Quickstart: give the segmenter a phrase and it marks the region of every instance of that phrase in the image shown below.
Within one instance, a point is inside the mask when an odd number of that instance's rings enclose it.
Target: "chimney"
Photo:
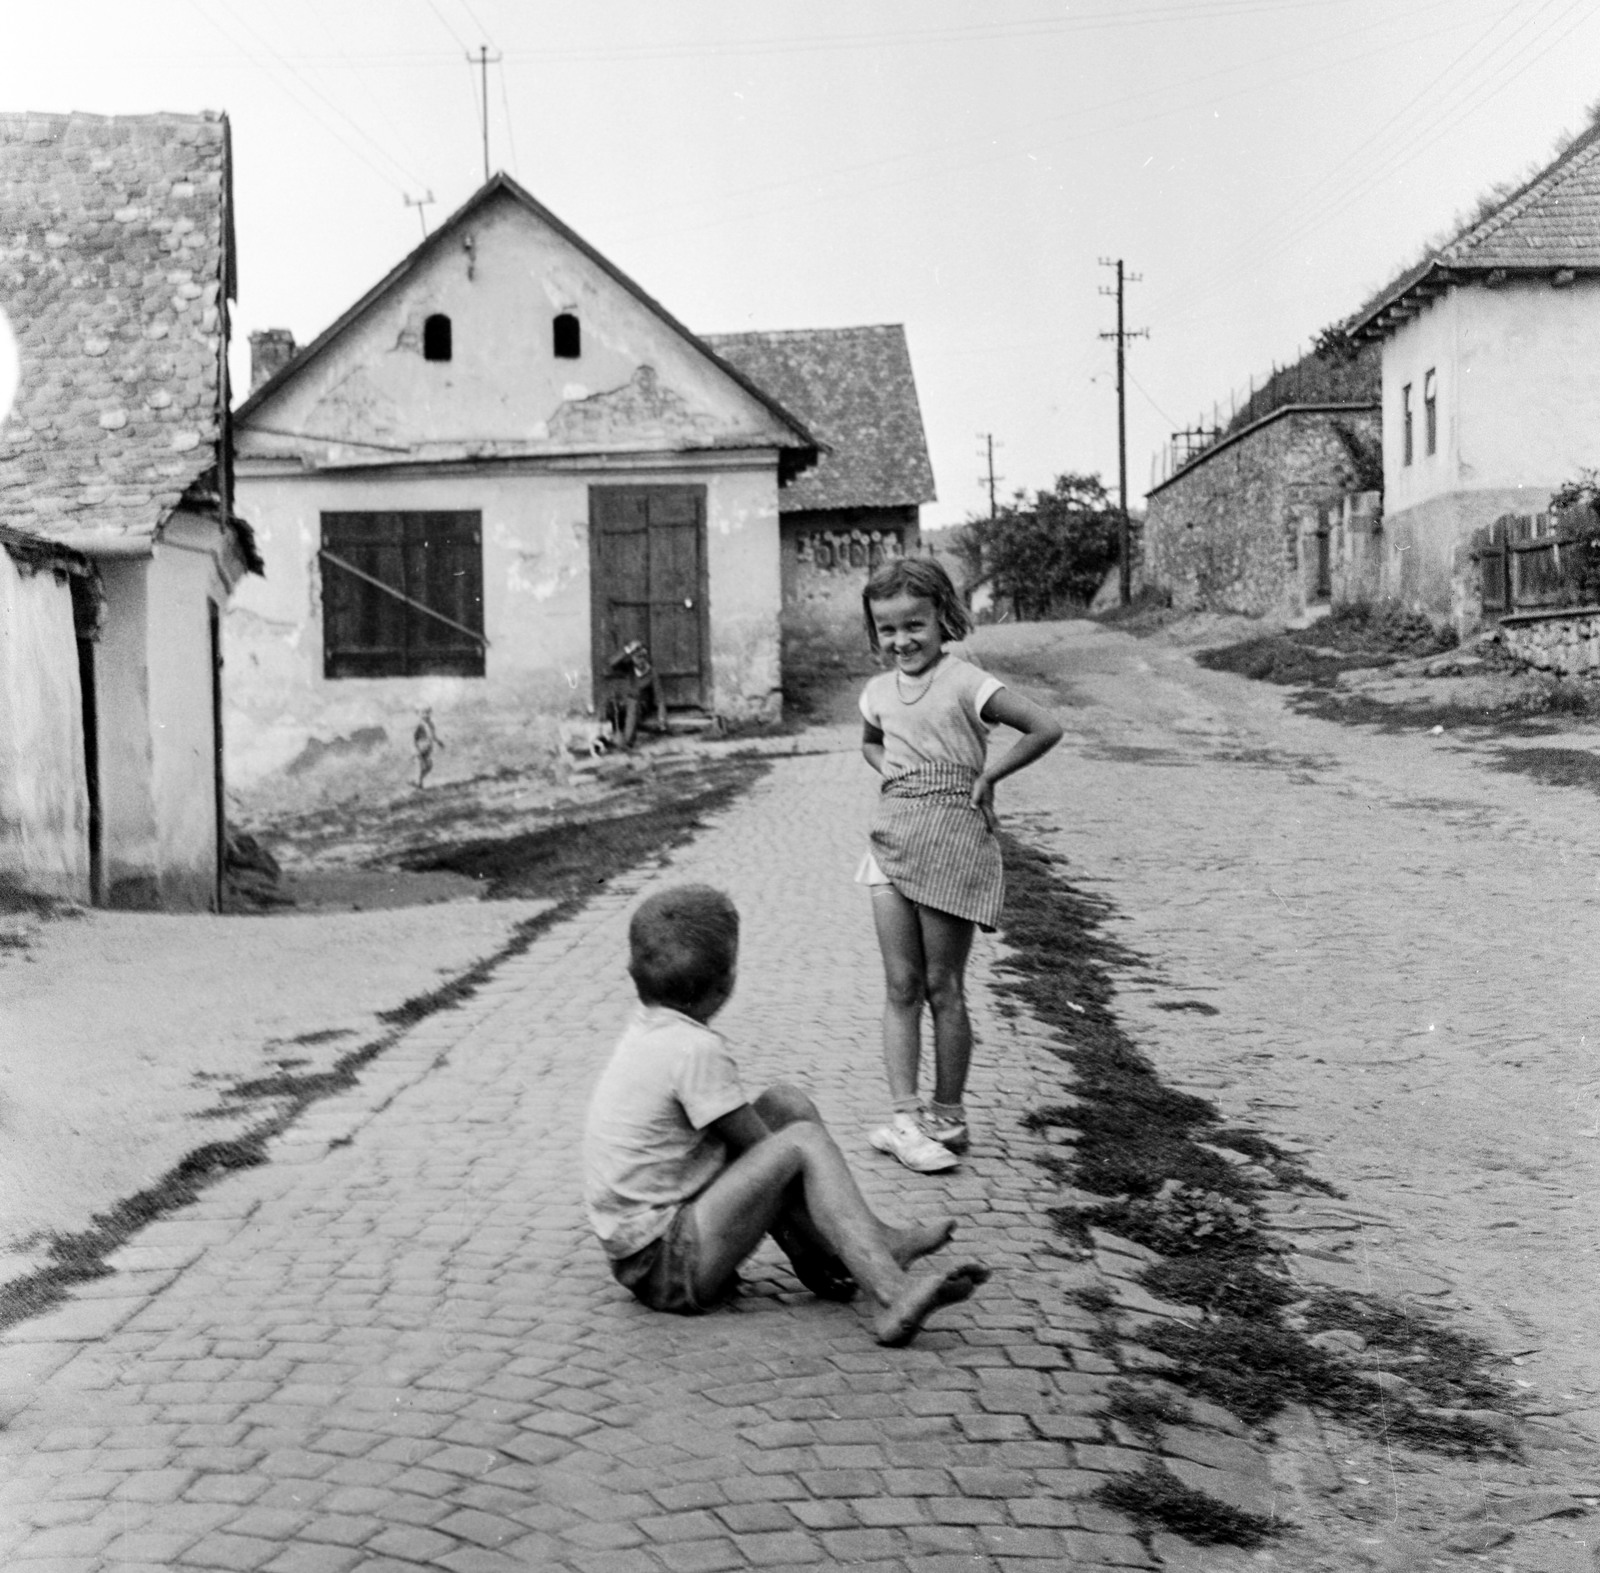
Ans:
[[[249,339],[251,361],[250,370],[250,388],[252,392],[273,376],[295,356],[296,346],[292,332],[283,328],[271,328],[250,332]]]

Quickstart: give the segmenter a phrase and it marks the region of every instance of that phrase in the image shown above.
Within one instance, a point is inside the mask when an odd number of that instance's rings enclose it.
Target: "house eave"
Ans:
[[[1569,262],[1542,260],[1525,264],[1498,262],[1479,265],[1437,264],[1426,273],[1375,304],[1348,326],[1349,337],[1361,343],[1381,339],[1418,315],[1432,301],[1455,287],[1473,284],[1496,288],[1510,282],[1545,282],[1555,287],[1565,287],[1582,278],[1600,278],[1600,262],[1590,266],[1573,265]]]

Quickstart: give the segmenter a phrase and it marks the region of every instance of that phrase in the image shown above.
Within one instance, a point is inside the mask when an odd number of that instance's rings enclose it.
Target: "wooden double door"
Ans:
[[[639,639],[647,646],[669,708],[704,708],[710,699],[709,642],[709,602],[706,565],[706,489],[701,485],[599,485],[590,487],[591,645],[596,699],[607,694],[613,660],[628,642]]]

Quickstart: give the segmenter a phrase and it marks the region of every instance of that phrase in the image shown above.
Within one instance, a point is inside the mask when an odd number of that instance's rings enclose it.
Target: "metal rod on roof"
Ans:
[[[491,61],[488,48],[485,43],[480,48],[477,62],[480,66],[481,80],[481,93],[480,97],[483,159],[483,177],[486,184],[490,177],[489,122],[487,90],[487,64],[500,63],[504,58],[503,53],[497,53]],[[474,61],[470,52],[467,56],[470,65]]]

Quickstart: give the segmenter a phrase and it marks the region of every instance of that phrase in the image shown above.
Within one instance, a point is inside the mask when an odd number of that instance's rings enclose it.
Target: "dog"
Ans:
[[[611,721],[590,714],[564,716],[559,723],[560,745],[565,752],[597,758],[607,753],[614,741],[614,728]]]

